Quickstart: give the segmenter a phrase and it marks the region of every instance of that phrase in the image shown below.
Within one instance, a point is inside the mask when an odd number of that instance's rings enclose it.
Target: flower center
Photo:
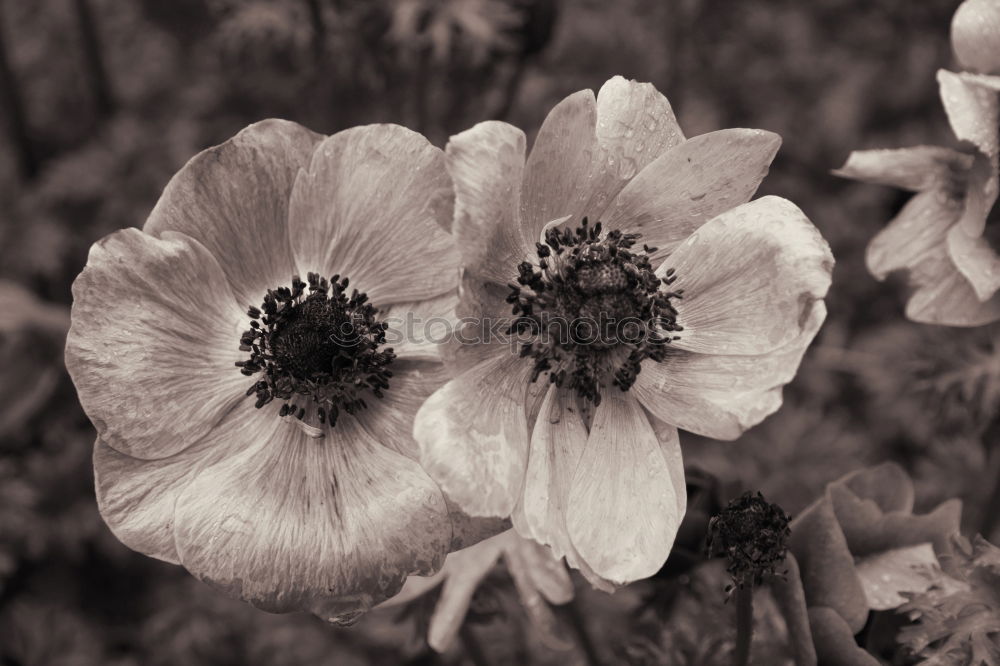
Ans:
[[[672,291],[665,289],[677,279],[672,268],[663,279],[656,276],[648,256],[657,250],[643,245],[641,251],[632,250],[640,236],[614,230],[601,237],[601,222],[590,228],[587,217],[576,230],[547,229],[544,243],[537,243],[538,265],[526,261],[519,264],[517,282],[510,284],[511,292],[507,298],[515,316],[509,330],[521,336],[521,356],[534,358],[533,382],[545,371],[554,384],[575,389],[582,398],[600,405],[600,389],[610,383],[626,391],[634,384],[644,359],[664,360],[669,342],[680,337],[672,334],[683,329],[677,322],[678,312],[671,300],[682,298],[682,290]]]
[[[268,291],[260,308],[252,307],[248,310],[251,328],[243,333],[240,340],[240,349],[250,353],[249,360],[236,362],[243,375],[250,376],[260,373],[260,379],[247,391],[247,395],[256,395],[256,407],[261,408],[276,398],[285,401],[279,412],[280,417],[293,416],[302,420],[314,410],[319,422],[335,425],[340,411],[352,414],[366,407],[366,393],[381,399],[392,374],[387,368],[395,357],[392,348],[381,349],[388,324],[376,320],[378,310],[367,302],[367,296],[355,289],[348,298],[346,291],[350,280],[335,275],[329,281],[310,272],[307,285],[297,276],[292,276],[292,288],[280,287]]]

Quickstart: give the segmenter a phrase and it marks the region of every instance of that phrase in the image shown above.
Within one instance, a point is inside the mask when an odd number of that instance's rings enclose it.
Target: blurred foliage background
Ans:
[[[219,596],[178,568],[130,552],[101,523],[93,495],[90,457],[94,435],[62,365],[61,349],[73,281],[93,241],[123,226],[141,226],[168,179],[196,152],[265,117],[288,117],[324,134],[371,122],[396,122],[418,130],[442,148],[449,135],[490,117],[508,120],[532,135],[552,105],[578,88],[597,88],[614,74],[652,82],[669,97],[688,136],[726,127],[756,127],[778,132],[785,142],[760,193],[790,197],[818,224],[837,256],[828,320],[777,414],[733,444],[682,436],[693,496],[688,525],[696,544],[711,507],[747,489],[760,490],[795,515],[830,481],[866,463],[895,460],[914,476],[921,511],[950,496],[965,500],[965,528],[990,532],[989,497],[1000,459],[991,448],[1000,387],[1000,357],[992,330],[937,329],[905,322],[901,281],[877,282],[864,270],[864,245],[906,200],[896,191],[838,180],[829,174],[852,149],[953,143],[938,98],[935,70],[952,64],[947,27],[959,0],[619,0],[0,0],[0,281],[0,611],[0,663],[6,665],[266,664],[610,662],[712,664],[728,639],[720,579],[694,574],[641,583],[609,597],[579,584],[577,601],[561,615],[576,632],[568,651],[540,639],[517,605],[508,577],[499,567],[477,595],[463,642],[442,657],[429,651],[423,639],[430,599],[403,610],[376,612],[351,629],[331,628],[308,616],[271,616]]]

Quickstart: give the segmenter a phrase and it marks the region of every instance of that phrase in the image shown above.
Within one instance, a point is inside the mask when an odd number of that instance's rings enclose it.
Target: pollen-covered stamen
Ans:
[[[526,261],[517,266],[518,276],[506,300],[513,305],[514,320],[509,330],[522,337],[521,356],[534,358],[533,382],[545,371],[553,383],[575,389],[580,396],[596,404],[600,404],[600,389],[610,383],[626,391],[635,383],[642,361],[649,358],[662,362],[667,353],[667,346],[683,328],[677,322],[678,312],[672,301],[682,297],[682,290],[671,291],[667,288],[677,279],[672,269],[662,278],[657,277],[648,256],[657,250],[643,245],[641,251],[632,250],[641,236],[614,230],[602,236],[600,222],[591,227],[586,216],[577,229],[548,229],[544,243],[537,243],[537,265]]]
[[[335,275],[329,281],[311,272],[306,285],[298,276],[293,276],[291,288],[281,287],[268,291],[260,308],[252,307],[248,310],[251,328],[243,333],[240,340],[240,349],[251,353],[249,360],[236,362],[243,375],[252,376],[260,372],[260,379],[248,389],[247,395],[256,395],[256,408],[262,408],[276,398],[285,401],[278,412],[281,417],[290,416],[300,419],[315,416],[319,422],[334,426],[341,411],[352,414],[368,406],[365,399],[369,394],[381,399],[392,374],[388,367],[395,357],[392,348],[381,349],[388,325],[377,320],[378,310],[367,302],[367,296],[355,290],[347,296],[348,279]]]

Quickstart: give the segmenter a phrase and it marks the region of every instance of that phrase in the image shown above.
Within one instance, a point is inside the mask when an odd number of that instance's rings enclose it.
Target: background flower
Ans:
[[[980,325],[1000,319],[1000,258],[994,245],[991,212],[998,193],[998,96],[1000,77],[983,74],[938,70],[940,97],[961,150],[931,146],[886,150],[854,151],[837,174],[843,177],[890,185],[917,193],[887,227],[870,242],[866,258],[869,270],[879,279],[896,270],[905,270],[913,291],[906,309],[907,316],[918,322],[959,326]],[[957,10],[952,26],[953,45],[961,63],[975,70],[989,66],[983,53],[1000,40],[1000,22],[996,22],[996,3],[969,0]]]

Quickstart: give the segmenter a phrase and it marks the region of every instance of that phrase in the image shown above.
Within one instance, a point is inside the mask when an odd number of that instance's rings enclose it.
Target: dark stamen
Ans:
[[[368,406],[363,396],[367,391],[381,398],[392,374],[388,367],[395,357],[392,348],[380,349],[385,341],[386,324],[376,320],[378,312],[367,300],[367,295],[354,290],[347,296],[348,279],[333,275],[330,281],[310,272],[307,283],[293,275],[291,288],[281,287],[268,291],[260,308],[249,307],[250,329],[241,334],[240,349],[251,353],[249,359],[235,363],[246,377],[262,372],[262,377],[248,389],[247,395],[256,395],[255,407],[262,408],[276,398],[285,401],[277,414],[304,419],[308,406],[314,409],[318,421],[334,426],[340,411],[352,414]],[[304,405],[294,396],[303,396],[312,400]]]
[[[579,395],[595,404],[600,404],[600,387],[609,383],[626,391],[633,385],[644,359],[664,360],[668,352],[667,345],[679,337],[671,334],[684,330],[677,322],[678,312],[672,301],[682,298],[682,290],[666,290],[677,279],[673,269],[668,270],[664,278],[657,277],[648,255],[657,250],[644,245],[641,252],[632,250],[641,235],[612,230],[602,237],[602,223],[590,226],[586,216],[577,229],[547,229],[544,243],[536,243],[538,263],[523,262],[517,266],[517,279],[508,285],[512,292],[506,297],[515,317],[509,331],[531,339],[521,343],[521,357],[531,356],[535,362],[532,382],[547,371],[551,382],[576,389]]]

